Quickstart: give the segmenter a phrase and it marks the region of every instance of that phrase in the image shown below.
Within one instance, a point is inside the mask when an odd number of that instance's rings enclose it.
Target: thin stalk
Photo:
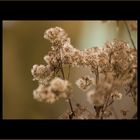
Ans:
[[[71,100],[72,99],[68,98],[68,101],[72,114],[75,115],[72,105]],[[65,78],[63,67],[61,67],[61,71],[63,78],[64,80]]]
[[[69,63],[68,71],[68,75],[67,79],[69,79],[70,75],[70,65]]]
[[[75,115],[72,105],[70,98],[68,98],[68,102],[72,113],[72,115],[70,119],[72,119],[73,115]],[[60,67],[63,79],[65,80],[65,76],[62,64],[62,61],[60,59]]]
[[[110,95],[109,95],[106,100],[106,102],[103,107],[102,109],[101,118],[102,120],[103,118],[103,116],[105,111],[108,106],[109,98],[110,100]]]
[[[62,64],[62,61],[60,59],[59,63],[60,61],[59,66],[60,64],[60,68],[62,75],[63,79],[65,80],[65,76]]]
[[[72,105],[70,98],[68,100],[71,110],[72,114],[75,115]]]
[[[128,26],[126,21],[124,21],[124,23],[126,27],[128,33],[131,41],[134,48],[136,49],[135,45],[133,40]]]
[[[109,55],[109,64],[111,64],[111,61],[112,51]]]
[[[95,73],[96,77],[96,85],[98,85],[99,79],[99,74],[98,67],[97,65],[96,75]]]
[[[95,118],[99,119],[98,118],[100,117],[100,112],[102,108],[103,107],[98,107],[94,106],[94,108],[96,112]]]
[[[136,105],[136,100],[135,95],[131,92],[133,91],[130,92],[135,105]]]
[[[114,101],[112,100],[106,107],[106,108],[110,106]]]

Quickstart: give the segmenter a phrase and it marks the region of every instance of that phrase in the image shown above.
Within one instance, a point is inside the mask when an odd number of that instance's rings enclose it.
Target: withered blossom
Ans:
[[[104,105],[105,101],[108,95],[109,97],[113,89],[113,84],[108,81],[102,81],[102,82],[100,81],[96,87],[95,88],[95,89],[88,92],[87,93],[87,99],[89,102],[89,103],[94,105],[95,106],[100,106]]]
[[[49,74],[50,76],[51,70],[49,65],[46,66],[42,65],[33,65],[33,69],[32,67],[31,72],[34,78],[33,80],[36,80],[45,79]]]
[[[57,77],[55,78],[50,81],[50,85],[48,86],[42,85],[40,84],[38,88],[36,90],[35,89],[33,93],[34,99],[35,99],[39,101],[41,101],[49,103],[53,103],[59,99],[61,98],[65,98],[67,99],[70,95],[70,85],[68,81],[60,79],[60,78]]]
[[[70,39],[67,34],[64,30],[65,29],[63,29],[59,27],[54,27],[56,28],[51,28],[45,31],[44,36],[44,38],[49,40],[52,44],[52,50],[56,50],[62,47],[64,47],[62,46],[66,43],[69,43],[70,45]]]
[[[120,93],[116,90],[111,93],[111,97],[115,100],[121,100],[122,98],[122,93]]]
[[[105,101],[105,96],[103,94],[99,94],[97,93],[93,90],[92,90],[88,92],[87,93],[87,100],[90,104],[95,106],[98,107],[103,106]]]
[[[94,48],[85,49],[84,52],[84,58],[83,56],[84,65],[85,65],[90,68],[92,72],[95,72],[98,66],[98,55],[100,51],[100,49],[96,47],[92,47]]]
[[[74,48],[65,30],[59,27],[55,27],[49,29],[45,31],[44,36],[45,39],[49,40],[52,45],[51,50],[43,57],[47,65],[34,65],[31,70],[32,76],[33,74],[33,79],[38,81],[39,85],[37,89],[33,91],[33,96],[36,100],[48,103],[53,103],[61,98],[63,98],[68,101],[70,105],[71,111],[68,111],[63,118],[76,119],[80,119],[99,118],[101,119],[109,117],[113,114],[110,110],[108,113],[108,107],[113,104],[116,100],[120,100],[124,98],[124,94],[119,92],[121,88],[122,89],[127,88],[126,95],[131,93],[133,98],[134,102],[136,102],[137,86],[136,80],[137,74],[137,49],[132,47],[126,42],[119,40],[115,39],[112,41],[104,43],[106,44],[102,47],[93,47],[85,50],[81,50]],[[79,106],[73,109],[72,103],[70,99],[72,92],[72,88],[70,83],[65,73],[63,68],[66,64],[70,67],[79,67],[88,68],[93,76],[83,76],[76,81],[76,85],[83,91],[87,91],[86,95],[87,96],[87,100],[93,107],[94,105],[95,114],[90,113],[86,109]],[[92,90],[88,91],[91,88],[92,86]]]
[[[40,84],[38,88],[37,89],[33,91],[33,95],[34,99],[35,99],[41,102],[41,101],[49,103],[54,103],[57,99],[58,101],[58,97],[52,92],[50,87],[45,87],[45,86]]]
[[[51,90],[57,95],[61,96],[62,97],[66,98],[70,95],[70,91],[71,87],[69,82],[66,80],[64,80],[58,77],[55,77],[50,83]]]
[[[92,77],[91,79],[89,76],[84,76],[82,77],[76,81],[76,85],[82,90],[85,91],[89,89],[92,85],[93,81],[94,81]]]

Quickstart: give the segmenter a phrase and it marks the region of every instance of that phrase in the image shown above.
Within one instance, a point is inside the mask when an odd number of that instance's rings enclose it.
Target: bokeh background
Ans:
[[[3,119],[56,119],[69,108],[69,105],[62,99],[53,104],[47,104],[39,102],[33,99],[32,91],[38,87],[37,81],[32,81],[31,69],[34,64],[45,64],[43,58],[47,53],[50,49],[50,45],[49,41],[45,40],[43,37],[45,30],[51,27],[59,26],[65,29],[71,39],[72,45],[77,48],[81,49],[88,48],[96,46],[102,47],[106,41],[110,41],[116,38],[128,42],[132,48],[131,41],[123,21],[60,21],[21,21],[23,20],[17,21],[8,20],[3,22]],[[88,106],[90,110],[91,108],[85,99],[85,94],[80,91],[74,84],[75,80],[79,78],[83,74],[87,76],[89,72],[88,70],[73,68],[71,71],[70,81],[72,82],[74,89],[74,94],[72,100],[72,104],[79,103]],[[137,108],[134,105],[130,97],[126,97],[121,101],[114,103],[114,108],[117,118],[121,117],[120,108],[129,110],[128,115],[130,119],[136,111]],[[137,48],[137,21],[127,21],[131,32],[132,37]]]

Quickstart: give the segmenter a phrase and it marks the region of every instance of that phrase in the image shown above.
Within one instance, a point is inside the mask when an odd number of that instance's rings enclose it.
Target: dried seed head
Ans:
[[[91,104],[97,107],[102,106],[104,103],[105,99],[103,95],[95,93],[95,92],[96,91],[92,90],[88,92],[87,95],[87,101]]]
[[[39,65],[34,65],[32,69],[31,70],[32,76],[33,74],[34,80],[36,80],[45,79],[49,74],[50,76],[51,70],[49,66]]]
[[[115,100],[121,100],[122,98],[122,93],[120,93],[116,90],[111,93],[111,97]]]
[[[70,83],[66,80],[62,80],[61,78],[57,77],[55,77],[50,83],[51,90],[57,95],[63,97],[63,98],[67,98],[70,94]]]
[[[56,28],[51,28],[45,31],[44,36],[44,38],[49,40],[52,44],[52,49],[54,50],[58,50],[56,49],[60,48],[66,43],[70,44],[70,38],[68,38],[68,36],[64,29],[63,29],[59,27],[54,27]]]
[[[45,85],[39,85],[39,87],[35,90],[33,92],[33,96],[35,100],[36,98],[36,100],[45,102],[49,103],[53,103],[57,100],[59,99],[54,95],[56,94],[52,93],[51,89],[48,87],[43,86]]]
[[[93,82],[93,78],[91,78],[88,76],[84,76],[82,77],[76,81],[76,85],[82,90],[84,91],[88,90],[91,86]]]

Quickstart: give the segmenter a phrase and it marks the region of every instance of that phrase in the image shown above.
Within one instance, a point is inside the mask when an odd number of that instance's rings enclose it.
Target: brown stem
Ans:
[[[106,108],[110,106],[114,101],[113,99],[106,107]]]
[[[109,64],[111,64],[111,63],[112,51],[109,55]]]
[[[64,71],[62,66],[62,62],[60,62],[60,67],[63,79],[65,80],[65,76]]]
[[[103,119],[104,113],[105,111],[108,106],[109,98],[110,100],[110,94],[109,97],[108,95],[105,103],[102,109],[101,114],[101,119]]]
[[[71,110],[71,111],[73,115],[74,117],[75,115],[72,105],[70,98],[68,100]]]
[[[71,120],[74,115],[75,115],[72,105],[70,98],[68,98],[68,103],[69,103],[72,114],[68,117],[70,118]],[[60,67],[63,79],[65,80],[65,76],[62,64],[62,61],[60,59]]]
[[[135,104],[136,106],[136,100],[135,96],[132,91],[130,92],[132,97]]]
[[[68,75],[67,79],[69,79],[70,75],[70,65],[69,63]]]
[[[130,88],[127,92],[126,95],[128,95],[130,93],[133,99],[135,105],[137,105],[136,102],[136,97],[135,96],[137,95],[134,95],[132,89],[133,91],[133,88],[130,84]],[[134,92],[135,92],[135,91],[134,90]]]
[[[70,98],[68,98],[68,102],[72,113],[70,118],[71,120],[74,115],[75,117],[75,115],[72,105]],[[61,71],[63,78],[64,79],[65,79],[64,70],[63,72],[63,67],[61,67]]]
[[[130,39],[134,48],[136,49],[135,45],[133,40],[128,26],[126,21],[124,21],[124,23],[128,32]]]
[[[96,107],[98,106],[94,106],[94,108],[96,112],[95,118],[97,118],[97,120],[100,116],[100,112],[102,108],[102,106]]]
[[[98,85],[99,79],[99,74],[98,67],[97,65],[96,75],[95,73],[96,77],[96,85]]]

